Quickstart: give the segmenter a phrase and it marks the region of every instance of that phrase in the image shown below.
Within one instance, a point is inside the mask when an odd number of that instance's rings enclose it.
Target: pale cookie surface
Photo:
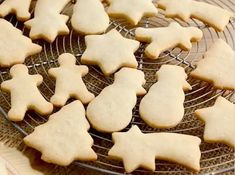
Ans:
[[[136,39],[140,41],[150,43],[147,47],[145,51],[145,54],[151,59],[156,59],[159,57],[160,53],[177,46],[184,50],[189,50],[193,47],[191,42],[195,42],[200,41],[203,35],[202,31],[199,29],[195,27],[183,27],[176,22],[171,22],[168,27],[150,28],[137,28],[135,32]]]
[[[196,171],[200,171],[200,160],[201,154],[199,146],[201,142],[200,138],[193,136],[181,134],[171,133],[155,133],[143,134],[137,126],[133,126],[128,132],[121,132],[113,133],[112,137],[114,145],[107,154],[111,157],[115,159],[122,160],[127,173],[130,173],[140,167],[154,171],[155,169],[155,159],[159,159],[164,160],[175,162],[183,165]]]
[[[144,74],[142,71],[130,68],[123,68],[115,74],[114,80],[113,84],[103,89],[101,93],[88,105],[87,110],[87,117],[91,124],[93,128],[97,130],[102,132],[106,132],[110,133],[115,131],[119,131],[125,128],[130,122],[132,118],[132,110],[136,103],[137,99],[136,95],[144,95],[146,92],[142,86],[145,82]]]
[[[15,13],[18,20],[21,21],[25,21],[29,19],[31,15],[29,11],[30,3],[31,5],[31,0],[5,0],[1,3],[0,8],[0,17],[4,17],[8,15],[8,14]]]
[[[105,34],[101,35],[89,35],[85,37],[85,40],[87,48],[81,58],[81,62],[85,64],[95,64],[99,66],[105,75],[109,75],[113,73],[122,67],[126,67],[137,68],[138,64],[136,59],[134,55],[134,53],[139,47],[140,43],[137,41],[125,38],[117,31],[117,30],[113,29],[112,30]]]
[[[70,0],[38,0],[35,7],[34,18],[30,20],[25,22],[25,26],[30,29],[30,33],[29,35],[31,39],[43,39],[47,41],[48,42],[52,43],[58,35],[64,35],[69,34],[69,29],[66,24],[69,18],[68,16],[61,14],[60,14],[64,7],[68,4]]]
[[[14,27],[13,26],[12,24],[7,21],[3,19],[0,19],[0,31],[1,29],[0,36],[0,67],[8,67],[18,63],[22,63],[24,62],[26,57],[39,53],[43,49],[39,45],[32,43],[31,39],[24,36],[20,30]]]
[[[2,90],[6,91],[11,93],[11,108],[8,114],[9,119],[13,121],[22,121],[24,118],[25,114],[27,110],[32,109],[42,115],[46,115],[51,113],[53,109],[53,105],[45,100],[44,98],[37,87],[38,86],[43,82],[43,78],[42,76],[38,74],[34,75],[29,75],[28,73],[28,69],[25,65],[21,64],[17,64],[10,69],[10,74],[13,78],[10,80],[4,81],[1,85]]]
[[[171,128],[176,126],[182,119],[184,115],[184,107],[183,102],[184,104],[185,96],[184,91],[192,89],[189,83],[186,81],[187,75],[182,67],[177,66],[173,65],[163,65],[157,73],[156,75],[158,80],[155,84],[153,84],[148,93],[142,98],[140,105],[139,110],[141,118],[150,126],[156,128]]]
[[[234,79],[235,71],[235,53],[232,49],[226,42],[221,39],[216,40],[214,43],[204,55],[202,60],[201,58],[197,64],[197,68],[191,72],[191,76],[198,79],[210,82],[212,82],[215,87],[220,89],[224,89],[235,90],[235,77]]]
[[[7,171],[7,168],[5,163],[0,157],[0,174],[3,175],[9,175]]]
[[[143,17],[149,17],[156,16],[158,12],[157,8],[155,6],[152,1],[153,0],[107,0],[110,5],[107,10],[108,14],[112,17],[121,17],[125,18],[133,25],[137,25],[139,22]]]
[[[89,70],[87,66],[80,65],[76,65],[76,59],[73,55],[68,53],[63,53],[58,59],[58,61],[60,65],[60,67],[56,68],[52,68],[48,70],[49,75],[55,78],[56,80],[55,93],[51,98],[50,102],[56,106],[64,106],[68,99],[70,98],[74,98],[80,100],[84,104],[86,104],[90,102],[94,97],[94,95],[87,90],[86,86],[81,78],[87,74]]]
[[[231,146],[235,148],[235,104],[232,103],[226,99],[222,97],[218,97],[214,105],[214,106],[202,109],[196,110],[195,113],[197,117],[205,122],[204,140],[208,142],[217,142],[224,143]]]
[[[192,0],[159,0],[157,5],[161,8],[166,10],[164,14],[168,17],[177,17],[185,21],[188,21],[190,17],[198,19],[209,25],[213,27],[217,30],[219,31],[223,31],[228,23],[229,23],[230,18],[235,15],[233,13],[225,9],[220,8],[220,7],[209,4],[204,2],[200,2]]]
[[[85,109],[80,101],[75,101],[65,106],[58,112],[50,116],[49,121],[35,128],[34,132],[26,137],[24,139],[25,144],[33,148],[34,148],[42,153],[42,160],[47,161],[45,162],[56,164],[62,166],[67,166],[75,160],[88,161],[96,160],[97,156],[93,149],[91,148],[93,144],[93,140],[88,131],[90,126],[85,116]]]
[[[73,14],[71,19],[71,23],[74,30],[82,34],[97,34],[105,32],[109,25],[109,17],[105,10],[101,1],[99,0],[78,0],[74,6],[73,10]]]

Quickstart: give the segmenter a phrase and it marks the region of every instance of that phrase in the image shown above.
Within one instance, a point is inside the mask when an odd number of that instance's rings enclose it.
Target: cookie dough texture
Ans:
[[[53,110],[53,105],[45,100],[44,98],[37,87],[38,86],[43,83],[43,78],[42,76],[38,74],[34,75],[29,75],[28,73],[28,69],[25,65],[21,64],[17,64],[10,69],[10,74],[12,78],[12,79],[5,81],[1,84],[1,89],[5,91],[10,92],[11,96],[11,108],[9,112],[8,113],[8,118],[11,120],[16,122],[21,121],[24,119],[26,111],[30,109],[32,109],[39,113],[41,115],[46,115],[50,114]]]
[[[93,128],[101,132],[112,133],[110,132],[119,131],[125,128],[130,122],[132,118],[132,111],[137,101],[137,97],[135,96],[143,95],[146,93],[145,89],[141,86],[145,84],[144,74],[142,71],[130,68],[123,68],[115,74],[114,80],[113,84],[103,89],[101,93],[88,105],[87,110],[87,117]]]
[[[155,170],[155,159],[158,159],[170,161],[181,164],[196,171],[200,171],[200,160],[201,154],[199,146],[201,142],[200,138],[193,136],[181,134],[171,133],[155,133],[143,134],[137,126],[133,126],[130,130],[126,132],[116,132],[112,134],[114,145],[108,153],[109,157],[123,161],[124,167],[127,173],[130,173],[140,167],[153,171]]]
[[[93,141],[92,137],[88,133],[90,126],[85,116],[85,109],[80,101],[75,101],[65,106],[59,111],[49,117],[49,121],[35,128],[34,132],[24,138],[25,144],[43,153],[41,159],[49,163],[53,163],[62,166],[67,166],[75,160],[88,161],[92,161],[97,159],[97,155],[92,149]]]

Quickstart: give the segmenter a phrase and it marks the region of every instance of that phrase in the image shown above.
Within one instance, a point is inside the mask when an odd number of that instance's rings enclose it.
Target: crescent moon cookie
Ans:
[[[200,2],[192,0],[159,0],[158,3],[159,8],[161,8],[165,10],[165,15],[168,17],[177,17],[187,22],[190,18],[190,17],[198,19],[219,31],[223,31],[228,23],[229,23],[230,18],[234,16],[235,15],[231,12],[227,10],[221,8],[204,2]]]
[[[125,18],[133,25],[137,25],[142,18],[145,17],[152,17],[157,15],[158,11],[154,4],[153,4],[152,0],[105,0],[110,4],[107,10],[108,14],[112,17],[120,17]]]
[[[115,131],[119,131],[125,128],[130,122],[132,118],[132,111],[137,101],[137,97],[135,96],[143,95],[146,93],[145,89],[141,86],[145,84],[144,74],[142,71],[130,68],[122,68],[119,72],[115,73],[114,78],[114,83],[111,85],[103,89],[101,93],[93,100],[90,103],[87,108],[87,117],[93,128],[101,132],[111,133]]]
[[[35,7],[34,18],[29,20],[24,23],[26,27],[30,29],[30,33],[29,34],[30,38],[34,40],[37,39],[43,39],[47,41],[48,42],[52,43],[58,35],[64,35],[69,34],[69,29],[66,24],[69,18],[68,16],[61,14],[60,14],[64,7],[68,4],[70,0],[38,0]]]
[[[31,39],[24,36],[20,30],[14,27],[13,26],[12,24],[7,21],[3,19],[0,19],[0,31],[1,29],[0,38],[0,67],[7,67],[11,66],[15,64],[22,63],[25,61],[25,58],[30,56],[41,52],[42,48],[42,47],[36,44],[32,43]]]
[[[81,58],[81,62],[84,64],[94,64],[99,65],[103,73],[107,76],[117,71],[119,68],[124,67],[137,68],[138,64],[136,59],[134,55],[134,52],[138,49],[140,44],[138,41],[125,38],[115,29],[112,29],[112,30],[105,34],[101,35],[89,35],[85,37],[85,42],[87,47]]]
[[[42,154],[42,159],[46,162],[56,164],[62,166],[67,166],[75,160],[88,161],[92,161],[97,159],[97,154],[92,150],[93,141],[92,137],[88,133],[90,126],[85,116],[85,109],[80,101],[75,101],[61,108],[61,110],[54,114],[50,116],[47,122],[35,128],[35,130],[29,135],[24,138],[25,144],[41,152]]]
[[[235,104],[232,103],[226,99],[222,97],[218,97],[214,105],[214,106],[202,109],[199,109],[195,111],[195,113],[197,117],[205,122],[204,140],[207,142],[219,142],[224,143],[230,146],[235,148],[235,136],[234,138],[235,130],[235,124],[234,126],[235,120]]]
[[[235,71],[235,53],[232,49],[226,42],[221,39],[216,40],[214,43],[204,55],[202,60],[201,58],[197,64],[197,68],[190,73],[191,76],[198,79],[213,83],[213,84],[216,88],[221,89],[235,90],[235,77],[234,79]]]
[[[72,97],[76,99],[81,100],[82,103],[86,104],[90,102],[95,96],[87,90],[86,86],[83,81],[82,78],[84,76],[88,73],[89,70],[87,66],[81,65],[76,65],[76,59],[73,55],[68,53],[65,53],[61,55],[58,59],[60,66],[61,67],[56,68],[52,68],[48,70],[49,75],[55,78],[56,80],[55,93],[51,98],[50,102],[56,106],[64,106],[67,101],[70,97]]]
[[[50,114],[53,110],[53,105],[45,100],[44,98],[37,87],[38,86],[43,82],[43,78],[42,76],[38,74],[34,75],[29,75],[28,73],[28,69],[25,65],[21,64],[17,64],[10,69],[10,74],[13,78],[10,80],[4,81],[1,85],[2,90],[6,91],[11,93],[11,108],[9,112],[8,113],[8,118],[11,120],[16,122],[21,121],[24,119],[25,114],[27,110],[32,109],[42,115],[46,115]]]
[[[145,134],[141,132],[138,126],[133,126],[130,130],[126,132],[117,132],[112,134],[114,145],[108,153],[109,157],[119,160],[123,160],[124,167],[127,173],[130,173],[140,167],[153,171],[155,170],[155,159],[158,159],[170,161],[183,165],[195,171],[200,171],[200,160],[201,154],[199,146],[201,142],[201,139],[195,136],[173,133],[153,133]]]
[[[109,17],[105,10],[101,1],[99,0],[78,0],[74,6],[73,10],[73,14],[71,19],[71,23],[74,30],[82,34],[99,34],[105,32],[109,25]]]
[[[31,2],[31,0],[5,0],[1,3],[0,8],[0,17],[4,17],[11,13],[15,13],[18,20],[21,21],[25,21],[29,19],[31,15],[29,11],[30,6]]]
[[[142,42],[145,42],[150,43],[147,47],[145,51],[146,56],[151,59],[156,59],[159,57],[160,53],[177,46],[184,50],[189,50],[193,47],[192,46],[191,42],[196,42],[200,41],[203,35],[202,31],[199,29],[195,27],[183,27],[179,24],[176,22],[171,22],[168,27],[150,28],[142,28],[140,27],[136,29],[135,33],[136,39]]]
[[[184,115],[184,102],[185,96],[184,91],[193,89],[187,81],[186,82],[187,75],[182,67],[177,66],[173,65],[163,65],[157,73],[156,75],[158,80],[155,84],[153,84],[148,93],[143,98],[140,103],[139,111],[141,117],[146,123],[152,127],[157,128],[170,128],[174,127],[179,124],[182,119]]]

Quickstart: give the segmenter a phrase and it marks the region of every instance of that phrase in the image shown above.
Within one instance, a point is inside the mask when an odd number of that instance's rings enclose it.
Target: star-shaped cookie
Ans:
[[[166,50],[177,46],[184,50],[190,50],[192,46],[191,42],[196,41],[194,42],[200,41],[203,35],[202,31],[199,29],[195,27],[183,27],[179,24],[176,22],[171,22],[168,27],[150,28],[137,28],[135,32],[136,38],[137,40],[150,43],[147,47],[145,51],[146,55],[151,59],[156,59],[159,57],[160,53],[166,51]]]
[[[191,76],[195,78],[209,82],[212,82],[215,87],[221,89],[235,90],[235,77],[234,79],[235,71],[235,53],[233,49],[224,41],[221,38],[214,42],[214,43],[204,55],[202,60],[201,58],[197,64],[197,68],[190,73]]]
[[[214,106],[202,109],[196,110],[195,112],[196,116],[205,122],[204,140],[208,142],[220,142],[224,143],[233,147],[235,147],[235,104],[234,104],[222,97],[218,97],[214,105]]]
[[[155,6],[152,1],[153,0],[107,0],[110,4],[107,11],[110,16],[115,17],[123,17],[127,19],[132,25],[137,25],[143,16],[148,17],[156,16],[158,12],[157,8]]]
[[[199,147],[201,142],[200,138],[193,136],[181,134],[171,133],[155,133],[143,134],[137,126],[133,126],[130,130],[126,132],[117,132],[112,134],[114,145],[107,154],[112,158],[117,159],[123,161],[126,172],[130,173],[140,167],[154,171],[155,169],[155,159],[159,159],[171,161],[184,165],[199,172],[200,168],[200,161],[201,153]]]
[[[99,66],[105,75],[109,75],[113,73],[122,67],[126,67],[137,68],[138,63],[134,55],[134,52],[138,49],[140,44],[138,41],[125,38],[124,38],[117,30],[113,29],[112,30],[105,34],[101,35],[89,35],[85,37],[85,42],[87,47],[84,53],[81,58],[81,62],[85,64],[95,64]]]

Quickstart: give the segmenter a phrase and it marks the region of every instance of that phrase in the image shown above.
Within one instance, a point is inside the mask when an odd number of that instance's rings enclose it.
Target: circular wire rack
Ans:
[[[184,26],[194,26],[200,28],[204,34],[203,39],[197,43],[193,43],[193,48],[189,51],[184,51],[178,48],[174,48],[163,53],[158,60],[148,60],[144,54],[145,44],[141,44],[141,46],[135,54],[138,61],[138,69],[144,71],[147,81],[145,85],[146,91],[150,88],[152,84],[157,81],[155,75],[157,70],[164,64],[169,64],[178,65],[184,67],[187,73],[193,70],[198,60],[202,58],[203,54],[207,51],[211,44],[219,38],[223,39],[235,50],[235,20],[231,19],[224,32],[218,32],[197,20],[192,19],[187,23],[177,19],[172,19],[164,17],[162,9],[156,17],[150,18],[144,18],[137,27],[157,27],[166,26],[172,21],[176,21]],[[217,96],[223,96],[234,103],[234,92],[230,91],[213,89],[213,86],[205,82],[193,79],[189,77],[188,82],[192,85],[193,89],[186,94],[186,99],[184,104],[185,108],[185,114],[181,123],[174,128],[170,129],[154,129],[146,125],[140,118],[138,109],[141,97],[138,98],[137,104],[133,110],[133,117],[131,123],[124,131],[127,131],[133,125],[138,125],[141,130],[145,133],[152,132],[172,132],[193,135],[203,138],[204,124],[194,116],[194,111],[199,108],[207,107],[213,105]],[[31,74],[40,74],[44,77],[44,81],[39,88],[44,97],[48,100],[53,95],[55,86],[55,80],[48,76],[48,69],[58,66],[57,58],[64,52],[69,52],[76,56],[77,60],[77,64],[80,64],[80,57],[85,49],[84,36],[77,35],[72,29],[69,21],[68,25],[71,30],[70,34],[66,36],[60,36],[51,44],[41,41],[36,42],[43,47],[43,51],[39,54],[28,58],[25,63],[28,67]],[[200,147],[202,153],[200,162],[201,166],[201,170],[198,174],[205,174],[209,175],[216,174],[234,174],[234,168],[235,158],[233,149],[223,144],[210,144],[203,141]],[[122,163],[108,158],[107,153],[113,144],[112,139],[110,134],[103,134],[91,129],[90,133],[94,140],[93,148],[98,155],[98,160],[94,162],[81,162],[77,161],[72,164],[80,166],[98,171],[102,173],[115,174],[124,174],[125,171]],[[113,83],[113,77],[105,77],[97,66],[89,66],[89,74],[84,77],[84,81],[91,92],[97,95],[101,92],[103,88]],[[20,123],[15,123],[11,122],[23,135],[27,135],[33,131],[35,127],[46,122],[46,118],[32,112],[28,112],[24,120]],[[156,170],[154,173],[161,174],[195,174],[181,165],[159,160],[156,160]],[[111,29],[115,28],[124,36],[128,38],[134,38],[134,32],[135,28],[131,27],[124,19],[111,19],[110,25],[107,31]],[[229,10],[235,12],[235,0],[203,0],[208,3],[216,5]],[[2,112],[6,117],[6,113],[10,108],[10,95],[0,90]],[[23,24],[17,21],[14,16],[8,16],[7,20],[11,22],[14,26],[22,30],[25,35],[28,35],[28,30],[25,29]],[[0,83],[10,78],[9,69],[0,69]],[[62,13],[71,15],[74,1],[71,1],[65,8]],[[142,169],[138,169],[131,174],[153,174],[153,173]]]

